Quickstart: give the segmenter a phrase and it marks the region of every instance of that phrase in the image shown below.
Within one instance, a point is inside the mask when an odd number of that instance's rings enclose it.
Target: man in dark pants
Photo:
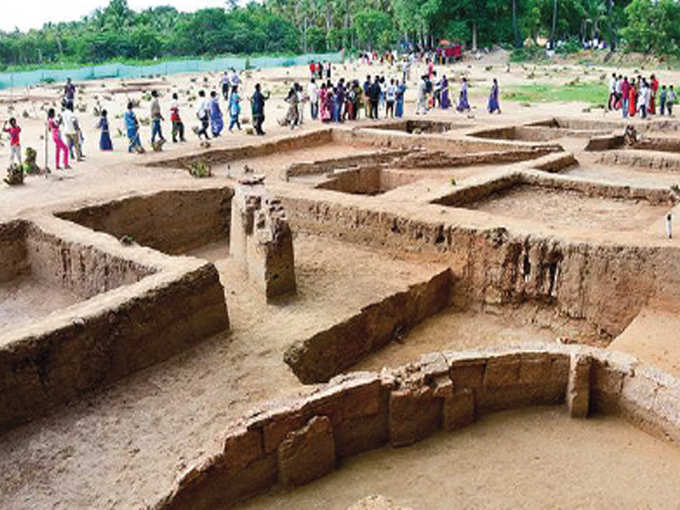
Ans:
[[[378,120],[378,104],[379,104],[381,88],[379,82],[379,78],[380,77],[376,76],[374,82],[370,85],[369,90],[369,94],[370,108],[369,115],[371,119]]]
[[[256,134],[261,136],[265,134],[262,129],[262,125],[265,119],[264,110],[265,102],[269,97],[261,93],[261,87],[258,82],[255,86],[255,91],[251,99],[251,103],[253,123]]]

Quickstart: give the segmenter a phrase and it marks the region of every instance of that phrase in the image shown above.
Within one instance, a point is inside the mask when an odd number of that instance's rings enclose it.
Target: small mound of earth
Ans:
[[[398,505],[391,500],[380,495],[373,495],[365,498],[354,504],[346,510],[412,510],[409,508]]]

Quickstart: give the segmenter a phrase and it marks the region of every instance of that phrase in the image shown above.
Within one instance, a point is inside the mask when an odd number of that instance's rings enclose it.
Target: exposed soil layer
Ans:
[[[563,228],[597,229],[603,232],[614,231],[634,231],[647,229],[669,211],[669,207],[664,205],[653,205],[645,200],[631,200],[591,197],[578,192],[567,190],[559,190],[527,185],[519,185],[494,193],[475,203],[467,205],[464,207],[497,215],[532,220],[538,219],[552,229],[558,231]]]
[[[228,424],[242,416],[258,402],[296,391],[302,386],[283,362],[283,352],[289,344],[337,323],[366,306],[436,272],[439,265],[411,263],[341,242],[299,235],[295,239],[297,294],[267,305],[229,261],[226,241],[204,247],[189,253],[215,262],[224,286],[231,320],[231,333],[218,335],[177,357],[135,374],[100,394],[89,395],[57,413],[5,434],[0,445],[0,507],[16,509],[55,508],[140,508],[163,486],[168,486],[192,459],[216,440]]]
[[[372,494],[383,494],[398,504],[417,510],[448,510],[455,508],[589,508],[600,507],[604,501],[616,508],[664,508],[680,496],[680,486],[675,482],[680,464],[680,451],[614,417],[597,417],[584,421],[569,419],[564,410],[557,408],[533,408],[489,415],[463,432],[441,433],[413,446],[397,449],[387,447],[345,460],[337,471],[309,485],[290,491],[279,489],[237,507],[242,510],[256,510],[273,508],[345,510],[358,500]]]
[[[514,308],[508,307],[494,310],[488,306],[486,312],[458,310],[454,307],[450,307],[426,319],[412,329],[397,338],[377,352],[370,354],[353,366],[351,370],[368,370],[377,371],[384,367],[394,368],[418,358],[422,353],[434,351],[459,351],[531,342],[553,344],[560,338],[602,345],[606,343],[599,339],[594,331],[583,331],[583,324],[573,324],[564,318],[554,317],[554,312],[536,307]]]

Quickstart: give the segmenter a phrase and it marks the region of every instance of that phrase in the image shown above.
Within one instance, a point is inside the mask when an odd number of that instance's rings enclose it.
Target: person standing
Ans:
[[[133,110],[133,103],[129,102],[127,106],[127,110],[124,116],[124,120],[129,141],[129,145],[128,152],[131,153],[135,150],[140,153],[144,152],[139,135],[139,124]]]
[[[75,85],[72,82],[71,78],[67,78],[66,84],[64,90],[64,97],[66,105],[70,105],[73,110],[74,100],[76,89]]]
[[[358,80],[354,79],[352,87],[353,93],[353,104],[354,102],[353,115],[352,120],[357,120],[359,117],[359,113],[360,109],[365,108],[363,100],[363,90]]]
[[[630,83],[629,81],[629,95],[628,114],[630,117],[634,116],[637,110],[637,92],[634,77]]]
[[[196,133],[200,140],[203,135],[207,141],[211,138],[208,136],[209,121],[209,117],[210,107],[209,102],[206,98],[204,89],[199,92],[199,97],[201,101],[197,113],[198,118],[201,123],[201,127]]]
[[[650,98],[650,90],[648,84],[645,79],[643,79],[638,96],[638,108],[640,112],[642,119],[647,119],[647,114],[649,110]]]
[[[427,75],[422,75],[420,81],[418,85],[416,107],[416,115],[423,114],[427,114]]]
[[[630,89],[630,85],[628,81],[628,77],[626,75],[623,79],[621,86],[621,93],[622,103],[621,101],[622,116],[624,119],[628,117],[629,111]]]
[[[220,108],[219,101],[217,94],[214,90],[210,94],[211,97],[210,102],[210,117],[211,131],[214,138],[220,136],[224,126],[223,116]]]
[[[265,103],[268,98],[268,94],[266,97],[261,91],[261,87],[258,82],[255,86],[255,90],[251,99],[251,106],[254,128],[257,135],[263,136],[265,133],[262,129],[262,125],[265,119]]]
[[[79,127],[77,119],[73,111],[73,105],[67,103],[63,113],[64,133],[66,137],[69,150],[75,150],[75,152],[70,154],[72,158],[77,157],[77,161],[83,161],[82,150],[81,152],[79,133]]]
[[[240,79],[237,72],[234,67],[233,69],[232,67],[230,77],[231,93],[233,94],[239,86],[240,84]]]
[[[48,130],[52,133],[52,137],[56,147],[56,169],[60,170],[59,161],[60,152],[63,152],[64,169],[70,169],[69,162],[69,152],[67,147],[61,138],[59,124],[55,119],[56,115],[54,108],[50,108],[47,115],[48,119]]]
[[[320,91],[320,118],[322,122],[329,122],[331,119],[331,94],[328,88],[326,83],[322,83]]]
[[[387,87],[385,92],[386,106],[386,118],[394,118],[394,109],[396,98],[396,91],[395,80],[391,78],[390,83]]]
[[[346,94],[344,84],[344,80],[340,79],[336,88],[334,99],[335,99],[334,114],[334,122],[343,122],[343,113],[344,111]]]
[[[113,147],[110,135],[110,131],[109,126],[107,115],[107,110],[103,109],[101,113],[98,125],[97,126],[100,131],[100,139],[99,146],[101,151],[108,152],[112,151]]]
[[[666,85],[661,86],[660,99],[660,116],[664,116],[665,114],[666,109],[667,93]]]
[[[659,86],[659,83],[654,74],[652,74],[650,78],[649,87],[649,96],[648,113],[652,114],[656,114],[656,98]]]
[[[231,82],[228,72],[224,71],[220,81],[221,91],[222,89],[222,95],[225,101],[228,101],[229,97]]]
[[[229,110],[230,118],[229,131],[232,132],[234,126],[238,127],[238,130],[241,131],[241,126],[240,122],[239,117],[241,110],[240,101],[241,101],[240,97],[238,93],[238,87],[233,87],[231,93],[229,104]]]
[[[152,98],[153,98],[151,103],[150,110],[152,126],[151,143],[154,144],[157,136],[159,137],[161,142],[165,142],[166,141],[162,133],[162,124],[161,124],[164,119],[162,115],[161,109],[158,97],[158,92],[154,89],[151,94]]]
[[[370,110],[369,117],[374,120],[378,120],[379,117],[378,110],[379,103],[381,91],[380,83],[378,74],[376,75],[374,80],[369,89],[369,94]]]
[[[488,102],[488,110],[491,115],[496,112],[501,113],[499,102],[499,88],[498,83],[496,78],[494,78]]]
[[[331,79],[332,69],[332,67],[330,61],[326,61],[325,63],[325,67],[326,79],[329,80]]]
[[[179,111],[179,107],[178,94],[173,92],[171,107],[170,109],[171,113],[172,133],[173,143],[177,143],[179,136],[179,141],[186,142],[184,134],[185,130]]]
[[[672,113],[674,102],[676,97],[675,95],[674,86],[670,85],[668,90],[666,103],[666,107],[668,112],[668,116],[672,118]]]
[[[450,95],[449,90],[449,82],[445,74],[443,74],[441,82],[440,103],[440,107],[445,110],[451,107]]]
[[[21,128],[18,126],[15,118],[10,118],[8,124],[6,121],[3,125],[3,131],[9,135],[10,141],[10,148],[9,167],[13,166],[15,159],[21,167],[22,163],[21,148],[20,138]]]
[[[404,110],[404,99],[406,88],[405,82],[403,80],[402,83],[398,85],[396,92],[395,99],[395,116],[398,118],[402,118]]]
[[[319,109],[319,90],[314,77],[313,77],[308,85],[308,93],[310,104],[310,109],[311,119],[315,121],[318,117]]]
[[[614,110],[614,106],[616,101],[616,89],[617,77],[615,72],[610,80],[609,89],[609,96],[607,106],[608,104],[608,110],[610,111]]]
[[[457,108],[458,112],[465,112],[465,111],[469,112],[471,108],[470,107],[468,99],[468,88],[467,79],[463,76],[459,100]]]

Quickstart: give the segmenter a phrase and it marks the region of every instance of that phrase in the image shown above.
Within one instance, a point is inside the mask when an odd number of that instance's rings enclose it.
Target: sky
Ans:
[[[95,8],[108,6],[108,0],[67,0],[63,1],[53,0],[20,0],[13,2],[9,0],[1,0],[10,2],[15,6],[5,10],[0,19],[0,30],[7,31],[12,31],[17,27],[23,31],[33,28],[41,28],[45,22],[75,21],[97,9]],[[194,11],[198,9],[210,7],[222,7],[226,5],[225,0],[128,0],[129,7],[135,10],[141,10],[150,7],[165,5],[171,5],[182,11]]]

